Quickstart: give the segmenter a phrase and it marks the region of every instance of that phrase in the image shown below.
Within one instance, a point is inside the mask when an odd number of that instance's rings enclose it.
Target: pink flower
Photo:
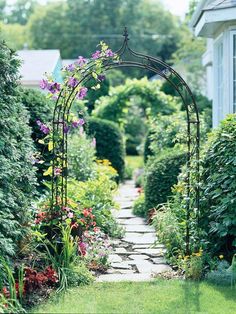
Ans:
[[[40,81],[40,88],[43,89],[43,90],[48,88],[48,81],[44,79]]]
[[[76,62],[81,68],[83,65],[87,63],[87,59],[83,58],[85,57],[79,56],[77,61]]]
[[[101,53],[98,49],[96,52],[92,54],[92,58],[94,59],[98,59],[101,55]]]
[[[76,128],[79,126],[81,126],[85,124],[85,123],[84,119],[81,118],[76,121],[73,121],[72,124],[73,127]]]
[[[54,169],[54,175],[56,176],[60,176],[61,172],[62,174],[62,169],[57,167]]]
[[[88,89],[85,87],[81,87],[78,93],[77,94],[77,98],[81,100],[85,98],[87,94]]]
[[[92,141],[92,147],[94,147],[95,149],[96,145],[96,138],[93,138]]]
[[[107,49],[105,53],[106,55],[106,57],[113,57],[114,55],[114,54],[111,49]]]
[[[68,218],[73,218],[74,214],[71,212],[68,213]]]

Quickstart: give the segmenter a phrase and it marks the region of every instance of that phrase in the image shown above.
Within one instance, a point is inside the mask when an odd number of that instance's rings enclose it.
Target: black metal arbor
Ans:
[[[186,127],[187,149],[187,163],[186,161],[187,172],[185,180],[186,191],[185,192],[186,224],[186,252],[189,253],[190,233],[190,218],[193,213],[197,221],[199,206],[199,158],[200,134],[200,122],[198,110],[193,94],[184,79],[170,66],[158,58],[146,55],[136,52],[129,47],[129,39],[126,27],[124,33],[124,40],[120,49],[115,53],[118,57],[115,61],[110,58],[102,58],[102,71],[105,72],[115,68],[127,67],[144,69],[159,75],[167,81],[177,92],[181,99],[186,111]],[[67,191],[68,164],[67,151],[68,145],[67,134],[64,130],[64,127],[68,122],[70,110],[76,96],[75,90],[79,85],[88,83],[93,78],[94,72],[93,65],[89,63],[83,72],[80,80],[74,89],[69,90],[61,89],[55,106],[53,120],[53,153],[52,176],[52,211],[68,206]],[[122,60],[125,54],[130,56],[132,60]],[[59,178],[55,174],[55,170],[59,168],[61,172]],[[194,170],[194,178],[197,183],[193,184],[192,170]]]

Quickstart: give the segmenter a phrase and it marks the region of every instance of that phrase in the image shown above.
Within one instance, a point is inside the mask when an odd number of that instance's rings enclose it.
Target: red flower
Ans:
[[[3,287],[2,290],[3,295],[7,298],[9,298],[10,297],[10,293],[8,289],[5,287]]]
[[[84,217],[88,217],[90,213],[89,210],[85,209],[84,208],[83,213]]]

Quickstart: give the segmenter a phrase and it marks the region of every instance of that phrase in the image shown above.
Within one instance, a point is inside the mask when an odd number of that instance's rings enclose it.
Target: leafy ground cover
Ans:
[[[99,283],[84,287],[73,289],[65,293],[64,297],[60,296],[51,300],[47,303],[36,309],[33,313],[108,313],[140,313],[138,314],[147,313],[179,313],[203,313],[207,314],[214,313],[226,314],[236,313],[235,289],[228,287],[227,288],[211,285],[206,282],[199,283],[195,282],[174,280],[165,281],[160,279],[152,282],[134,283]]]

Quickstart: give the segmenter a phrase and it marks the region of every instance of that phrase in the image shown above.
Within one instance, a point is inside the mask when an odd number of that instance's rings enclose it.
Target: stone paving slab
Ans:
[[[132,282],[136,282],[149,281],[154,280],[150,273],[144,273],[142,274],[137,273],[133,274],[125,274],[127,275],[119,274],[114,274],[102,275],[98,277],[96,281],[99,282],[119,282],[123,281],[127,282],[131,281]]]
[[[123,239],[124,241],[135,244],[153,244],[155,242],[156,238],[156,234],[154,233],[145,233],[147,234],[140,233],[126,232],[126,233]]]
[[[140,252],[139,253],[148,255],[152,257],[154,257],[163,256],[163,255],[165,251],[164,249],[151,248],[149,249],[137,249],[133,250],[136,252]]]
[[[154,227],[147,225],[141,224],[139,225],[125,225],[125,230],[128,232],[133,232],[137,233],[135,232],[148,233],[155,233],[155,237],[156,235]]]
[[[115,215],[116,218],[136,218],[136,217],[133,213],[132,215],[132,211],[129,209],[127,210],[121,210],[116,214]]]
[[[124,225],[141,225],[145,224],[145,221],[141,218],[138,217],[126,219],[119,217],[117,220],[119,224]]]

